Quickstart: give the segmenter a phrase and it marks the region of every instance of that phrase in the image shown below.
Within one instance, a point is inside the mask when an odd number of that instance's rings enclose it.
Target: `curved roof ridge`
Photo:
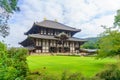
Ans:
[[[81,29],[77,29],[66,25],[55,21],[49,20],[45,20],[41,22],[36,22],[35,25],[42,26],[48,28],[61,29],[63,30],[76,31],[78,32],[82,30]]]

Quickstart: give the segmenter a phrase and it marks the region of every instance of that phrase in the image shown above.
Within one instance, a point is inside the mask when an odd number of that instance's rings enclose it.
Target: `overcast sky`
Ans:
[[[23,41],[27,36],[24,35],[24,33],[28,31],[32,26],[34,22],[39,22],[44,20],[44,18],[48,19],[49,20],[53,20],[57,19],[58,22],[62,23],[75,28],[81,29],[82,31],[76,34],[75,37],[81,38],[94,37],[95,37],[102,32],[103,32],[103,29],[99,26],[103,25],[112,26],[114,19],[115,14],[116,16],[116,12],[119,8],[120,10],[120,0],[19,0],[18,5],[19,6],[21,11],[19,12],[14,13],[9,21],[10,31],[10,35],[4,39],[0,37],[1,38],[0,40],[4,40],[5,42],[6,43],[11,45],[9,46],[15,46],[13,47],[19,46],[18,43],[19,42]]]

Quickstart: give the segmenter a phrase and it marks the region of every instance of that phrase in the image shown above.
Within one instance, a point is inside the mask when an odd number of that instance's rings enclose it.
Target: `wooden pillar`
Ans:
[[[69,47],[69,53],[70,51],[70,41],[68,41]]]
[[[50,53],[50,40],[48,40],[48,47]]]
[[[80,48],[81,50],[80,45],[81,47],[81,42],[79,42],[79,54],[80,52]]]
[[[55,50],[56,48],[55,52],[57,52],[57,40],[55,40],[55,48],[56,46]]]
[[[43,39],[41,39],[41,54],[43,51]]]
[[[64,42],[63,40],[62,47],[62,53],[64,53]]]
[[[58,54],[58,40],[56,40],[56,51]]]
[[[75,42],[73,42],[73,53],[75,53]]]

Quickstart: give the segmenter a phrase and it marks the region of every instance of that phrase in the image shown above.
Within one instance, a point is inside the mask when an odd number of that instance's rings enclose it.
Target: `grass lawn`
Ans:
[[[106,69],[107,64],[115,63],[116,61],[116,59],[112,58],[98,59],[100,60],[98,60],[93,57],[84,57],[68,56],[47,56],[31,55],[33,56],[29,56],[27,59],[29,67],[31,71],[38,71],[50,74],[60,75],[63,71],[75,72],[79,72],[83,74],[85,76],[89,76],[87,77],[93,76],[98,72],[104,69],[105,67]]]

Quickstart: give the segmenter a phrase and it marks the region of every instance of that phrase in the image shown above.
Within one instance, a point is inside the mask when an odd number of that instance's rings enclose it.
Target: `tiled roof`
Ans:
[[[31,46],[30,45],[32,46],[34,43],[32,39],[28,38],[25,39],[25,40],[19,43],[20,44],[25,47],[27,46]]]
[[[55,36],[45,35],[35,34],[31,34],[27,36],[29,37],[36,38],[47,39],[58,40],[58,38],[53,37]],[[71,41],[83,41],[83,42],[87,40],[83,39],[72,37],[70,37],[66,40]]]
[[[57,29],[64,30],[73,31],[77,31],[78,32],[82,30],[70,27],[58,22],[49,20],[45,20],[41,22],[36,22],[35,25],[44,27],[48,28]]]

